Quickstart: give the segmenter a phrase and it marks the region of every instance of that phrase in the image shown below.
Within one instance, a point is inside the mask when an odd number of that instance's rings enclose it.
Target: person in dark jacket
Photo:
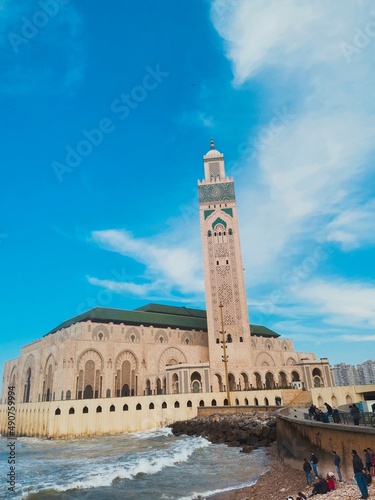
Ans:
[[[327,413],[328,415],[332,415],[333,411],[332,407],[327,403],[324,403],[325,407],[326,405]]]
[[[333,422],[336,423],[341,423],[340,415],[339,414],[339,410],[337,409],[333,409]]]
[[[315,483],[311,494],[310,497],[319,494],[323,494],[328,493],[329,490],[327,482],[325,479],[320,479],[319,481]]]
[[[303,469],[304,470],[306,479],[307,485],[310,485],[312,482],[313,481],[312,476],[312,467],[310,463],[308,462],[306,458],[304,458]]]
[[[363,474],[364,467],[363,463],[356,450],[352,449],[353,465],[353,469],[355,478],[358,486],[362,495],[360,499],[368,499],[368,493],[367,482],[364,473]]]
[[[337,476],[339,481],[342,482],[342,477],[340,465],[341,464],[341,460],[339,456],[337,455],[336,451],[333,451],[334,463],[334,464],[336,468]]]
[[[353,419],[355,425],[359,425],[360,417],[360,409],[354,404],[349,406],[351,415]]]
[[[314,455],[312,451],[310,451],[310,462],[312,466],[315,476],[316,480],[318,477],[318,469],[317,471],[318,458]]]

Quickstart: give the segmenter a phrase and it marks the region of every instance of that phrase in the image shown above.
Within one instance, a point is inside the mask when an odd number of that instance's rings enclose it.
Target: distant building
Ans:
[[[363,385],[375,384],[375,361],[368,360],[356,366],[343,363],[336,364],[332,369],[335,382],[336,386]]]

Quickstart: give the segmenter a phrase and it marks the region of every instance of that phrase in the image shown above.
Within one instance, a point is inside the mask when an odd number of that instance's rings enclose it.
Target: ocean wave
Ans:
[[[182,439],[173,440],[170,447],[166,449],[152,449],[147,452],[121,456],[116,463],[110,462],[93,464],[89,462],[84,463],[77,472],[80,477],[70,478],[69,482],[62,484],[50,481],[44,478],[43,483],[30,486],[24,488],[22,498],[26,498],[30,495],[37,493],[45,494],[48,490],[56,492],[65,492],[71,490],[82,490],[95,488],[110,487],[114,481],[121,480],[132,480],[141,475],[153,475],[158,473],[168,467],[176,467],[179,463],[187,462],[193,453],[198,450],[212,445],[206,439],[199,437],[195,437],[188,440]]]
[[[211,496],[222,493],[239,489],[246,487],[250,487],[256,483],[256,481],[252,481],[248,483],[245,483],[221,489],[217,489],[203,492],[193,492],[187,496],[179,497],[178,500],[196,500],[205,499]],[[165,500],[169,498],[164,496]]]
[[[132,439],[137,439],[135,440],[144,439],[150,439],[150,438],[163,436],[168,437],[172,435],[172,431],[171,428],[165,427],[161,427],[163,428],[156,428],[145,431],[143,431],[135,432],[128,435]]]

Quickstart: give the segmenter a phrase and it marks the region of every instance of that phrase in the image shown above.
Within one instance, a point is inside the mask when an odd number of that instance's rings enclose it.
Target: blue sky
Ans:
[[[294,340],[296,349],[328,357],[332,364],[342,361],[355,364],[374,357],[375,326],[374,247],[375,240],[374,161],[375,104],[373,86],[375,75],[375,12],[370,1],[226,0],[111,1],[107,3],[61,0],[15,2],[0,0],[1,66],[0,93],[0,161],[2,176],[0,187],[0,254],[2,325],[0,363],[18,356],[22,345],[32,342],[65,320],[95,306],[131,309],[152,302],[205,308],[196,182],[203,177],[202,155],[207,152],[211,135],[226,159],[227,174],[235,176],[250,321],[263,324]]]

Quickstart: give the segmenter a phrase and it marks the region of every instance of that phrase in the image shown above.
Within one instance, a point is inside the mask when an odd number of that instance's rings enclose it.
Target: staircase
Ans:
[[[288,408],[289,407],[296,408],[308,408],[312,403],[312,396],[310,391],[303,391],[301,390],[291,401],[287,403]]]

